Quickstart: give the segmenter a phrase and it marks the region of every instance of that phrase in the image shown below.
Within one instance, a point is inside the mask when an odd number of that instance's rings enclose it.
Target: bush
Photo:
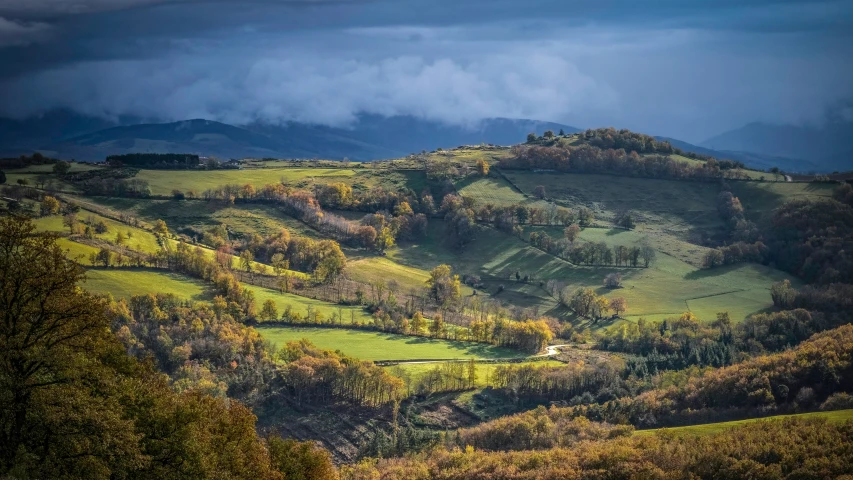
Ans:
[[[607,275],[604,280],[604,286],[611,289],[620,288],[622,280],[622,274],[617,272],[618,273],[612,273]]]
[[[820,409],[829,411],[836,410],[853,409],[853,395],[843,392],[839,392],[832,395],[825,401],[821,404]]]

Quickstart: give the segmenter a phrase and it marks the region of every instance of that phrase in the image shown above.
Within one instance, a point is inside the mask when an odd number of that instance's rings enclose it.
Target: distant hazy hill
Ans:
[[[762,170],[766,170],[773,167],[778,167],[784,171],[793,172],[804,172],[821,170],[814,164],[806,160],[782,157],[764,154],[742,151],[717,150],[696,145],[672,138],[657,136],[658,140],[667,141],[675,147],[687,152],[693,152],[699,154],[711,156],[715,158],[741,161],[748,167]]]
[[[701,143],[701,146],[718,150],[753,152],[757,154],[779,157],[800,158],[810,162],[813,166],[800,169],[806,171],[812,169],[819,171],[853,170],[853,122],[840,119],[818,127],[783,125],[776,125],[764,123],[752,123],[740,128],[717,135]]]
[[[21,121],[0,119],[0,156],[16,155],[39,150],[56,157],[99,162],[109,155],[131,153],[192,153],[223,158],[264,157],[291,158],[315,158],[368,160],[398,157],[423,150],[453,147],[464,144],[490,143],[508,145],[522,142],[528,133],[548,130],[574,132],[579,130],[565,125],[527,120],[491,119],[467,128],[405,116],[389,117],[366,115],[350,128],[336,128],[290,122],[282,125],[254,124],[240,127],[202,119],[168,123],[151,123],[122,125],[66,112],[56,112],[42,117]]]
[[[66,110],[57,110],[47,114],[22,120],[0,118],[0,156],[7,156],[25,153],[30,153],[36,148],[40,148],[48,144],[83,134],[115,126],[118,124],[109,120],[82,115]]]

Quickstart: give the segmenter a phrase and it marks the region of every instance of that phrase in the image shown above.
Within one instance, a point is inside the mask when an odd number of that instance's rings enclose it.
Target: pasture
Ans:
[[[100,250],[94,247],[76,242],[67,238],[62,237],[57,239],[57,243],[66,253],[66,257],[77,261],[80,263],[84,263],[88,261],[91,253],[96,253]]]
[[[341,182],[352,185],[354,189],[364,189],[378,185],[395,190],[402,187],[423,188],[425,177],[423,172],[371,169],[323,168],[257,168],[210,170],[140,170],[135,178],[147,181],[154,196],[171,196],[174,189],[184,192],[192,190],[200,194],[205,190],[229,184],[245,185],[250,184],[259,187],[267,184],[276,183],[302,188],[309,188],[316,184],[327,184]]]
[[[478,206],[489,203],[498,206],[506,206],[520,204],[527,206],[547,207],[548,203],[531,196],[529,197],[519,192],[502,177],[496,175],[485,177],[468,178],[457,184],[456,187],[460,195],[476,199]]]
[[[514,237],[489,228],[461,253],[442,242],[441,225],[430,224],[428,236],[419,242],[396,247],[388,251],[388,258],[398,263],[426,269],[441,263],[452,265],[457,273],[480,274],[487,289],[498,300],[524,307],[537,307],[539,314],[567,319],[572,317],[539,283],[554,280],[573,290],[583,287],[593,288],[600,295],[626,298],[629,310],[623,315],[626,319],[661,319],[692,311],[702,320],[713,320],[718,312],[728,311],[734,321],[743,320],[746,316],[773,308],[768,288],[775,282],[788,278],[795,285],[800,285],[799,281],[780,271],[756,264],[738,264],[710,270],[702,270],[685,261],[701,256],[703,248],[669,237],[656,237],[637,230],[589,228],[582,230],[580,241],[602,241],[612,247],[619,245],[631,246],[646,242],[659,251],[650,268],[624,268],[608,266],[576,266],[533,247]],[[610,290],[603,287],[603,278],[613,272],[623,273],[623,288]],[[604,321],[591,325],[585,321],[575,322],[595,329],[609,326],[610,322]],[[516,270],[522,276],[531,275],[528,282],[514,280]],[[683,259],[666,252],[676,252]],[[505,291],[496,293],[502,284]]]
[[[299,186],[303,184],[307,185],[313,183],[315,179],[320,179],[320,183],[331,183],[350,179],[356,175],[356,171],[351,169],[293,168],[275,168],[273,169],[231,169],[198,171],[194,170],[140,170],[135,178],[147,181],[153,195],[170,195],[173,190],[189,191],[194,190],[199,193],[205,190],[229,184],[251,184],[257,187],[267,184],[280,182],[287,185]]]
[[[484,344],[407,336],[376,332],[334,328],[260,326],[256,328],[265,339],[281,348],[289,341],[297,341],[303,338],[309,340],[320,349],[339,350],[345,354],[366,360],[423,360],[520,358],[526,355],[516,351]]]
[[[213,296],[212,290],[202,282],[176,273],[159,270],[125,269],[90,269],[86,271],[87,280],[83,285],[84,289],[97,293],[110,294],[116,299],[123,298],[127,299],[132,296],[152,293],[173,294],[184,299],[196,301],[210,301]]]
[[[303,317],[307,317],[309,310],[319,318],[326,320],[336,318],[335,324],[351,324],[355,321],[363,324],[372,321],[372,317],[361,307],[353,306],[344,306],[287,293],[281,293],[275,290],[249,285],[243,286],[254,292],[258,311],[268,298],[275,302],[280,316],[289,305],[293,312],[301,314]]]
[[[735,421],[677,427],[641,430],[635,432],[634,435],[639,435],[643,436],[659,434],[672,435],[679,437],[709,435],[723,432],[735,427],[751,423],[777,421],[790,418],[805,419],[824,419],[831,423],[843,423],[853,421],[853,409],[845,410],[812,412],[800,414],[781,415]]]
[[[150,253],[156,253],[160,248],[155,235],[148,231],[125,224],[86,210],[81,210],[77,215],[78,221],[92,224],[102,222],[108,227],[105,233],[94,233],[94,238],[114,242],[119,232],[125,236],[125,246],[130,249],[141,252]],[[38,231],[46,231],[62,233],[69,233],[69,228],[63,225],[63,217],[59,215],[54,215],[38,218],[33,221]]]
[[[176,273],[157,269],[102,269],[87,269],[88,280],[84,288],[99,293],[110,293],[117,298],[129,298],[130,296],[151,293],[170,293],[194,301],[211,301],[216,294],[210,286],[199,280]],[[319,313],[324,319],[330,319],[334,315],[342,318],[343,324],[349,324],[353,320],[363,323],[372,319],[362,308],[342,306],[309,298],[255,286],[243,285],[255,294],[256,306],[259,311],[266,299],[271,299],[275,302],[280,315],[288,305],[293,311],[305,316],[309,310]]]
[[[393,280],[399,287],[397,293],[408,293],[412,291],[420,291],[426,287],[426,282],[429,277],[429,270],[402,265],[384,257],[362,257],[348,260],[346,271],[347,276],[356,281],[369,284],[379,282],[389,283]],[[469,295],[474,292],[469,286],[462,286],[462,295]]]

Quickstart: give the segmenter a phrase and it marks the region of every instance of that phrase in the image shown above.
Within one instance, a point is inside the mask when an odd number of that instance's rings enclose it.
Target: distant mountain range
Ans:
[[[747,166],[755,169],[766,170],[773,167],[778,167],[784,171],[791,172],[798,172],[825,171],[826,169],[806,160],[790,158],[744,151],[722,150],[717,150],[695,145],[679,140],[667,137],[657,136],[656,139],[669,142],[673,146],[686,152],[692,152],[703,155],[707,155],[719,159],[724,159],[741,161]]]
[[[813,170],[822,172],[843,171],[853,170],[853,121],[842,118],[836,118],[820,126],[805,126],[777,125],[765,123],[751,123],[743,127],[722,133],[700,143],[702,147],[725,151],[751,152],[756,155],[801,159],[811,165],[798,169],[787,167],[790,171],[804,171]]]
[[[454,126],[407,116],[385,117],[365,114],[350,128],[339,128],[291,122],[281,125],[256,123],[244,126],[235,126],[209,120],[200,119],[166,123],[140,123],[130,118],[120,122],[111,122],[60,110],[38,118],[19,121],[0,118],[0,156],[13,156],[38,150],[47,155],[59,158],[86,161],[102,161],[107,155],[130,153],[192,153],[224,159],[251,157],[348,159],[361,161],[401,157],[419,151],[484,143],[507,145],[523,142],[528,133],[548,130],[578,132],[577,128],[550,122],[496,118],[485,120],[469,128]]]
[[[567,133],[579,132],[577,127],[533,120],[494,118],[466,128],[408,116],[363,115],[349,129],[292,122],[276,125],[260,123],[238,126],[202,119],[165,123],[153,123],[129,117],[112,121],[63,110],[24,120],[0,119],[0,156],[15,156],[36,151],[59,158],[101,162],[108,155],[130,153],[192,153],[224,159],[252,157],[344,159],[364,161],[400,157],[426,150],[484,143],[510,145],[523,142],[528,133],[563,130]],[[825,172],[853,170],[853,122],[838,119],[820,128],[755,123],[715,136],[697,145],[667,137],[658,137],[685,151],[741,161],[752,168],[765,169],[776,166],[787,172]]]

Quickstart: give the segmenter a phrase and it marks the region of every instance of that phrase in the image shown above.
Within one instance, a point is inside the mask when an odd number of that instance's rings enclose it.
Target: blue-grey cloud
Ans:
[[[696,140],[752,120],[787,122],[817,121],[829,106],[853,95],[853,9],[849,2],[694,0],[567,2],[552,0],[511,1],[507,0],[252,0],[244,2],[201,0],[75,0],[76,10],[62,9],[63,0],[1,0],[0,15],[16,25],[39,25],[42,31],[16,43],[0,34],[0,115],[24,116],[60,106],[100,115],[133,115],[167,120],[204,117],[234,122],[296,120],[341,125],[351,121],[357,113],[411,114],[463,125],[490,116],[527,117],[589,126],[612,125]]]

